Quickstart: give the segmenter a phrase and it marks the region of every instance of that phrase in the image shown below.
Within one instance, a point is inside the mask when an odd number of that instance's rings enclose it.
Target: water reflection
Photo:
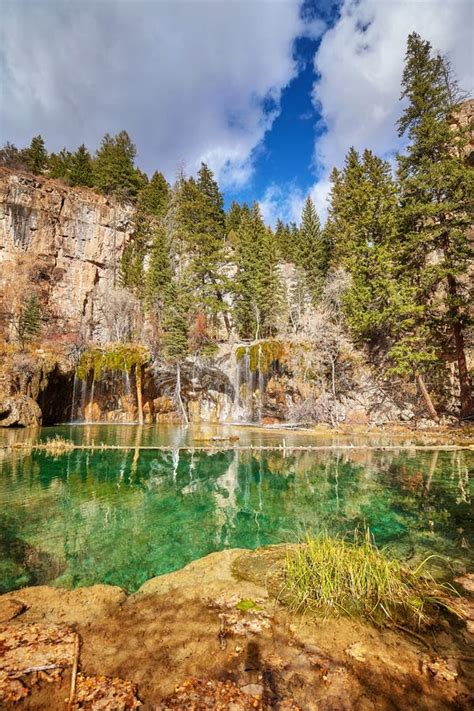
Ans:
[[[147,578],[179,568],[194,559],[223,548],[250,547],[296,540],[307,532],[327,528],[331,532],[348,533],[368,523],[380,545],[390,544],[395,554],[414,560],[432,552],[448,556],[457,565],[472,564],[473,527],[472,518],[472,474],[474,455],[464,451],[364,450],[321,452],[280,450],[260,452],[234,451],[207,453],[178,450],[187,434],[176,428],[174,450],[166,452],[138,449],[144,433],[137,428],[111,428],[110,437],[128,437],[133,449],[102,451],[77,450],[54,459],[39,451],[23,452],[9,450],[0,462],[0,590],[49,581],[68,587],[103,582],[115,584],[135,591]],[[96,437],[98,431],[75,428],[83,430],[80,437]]]

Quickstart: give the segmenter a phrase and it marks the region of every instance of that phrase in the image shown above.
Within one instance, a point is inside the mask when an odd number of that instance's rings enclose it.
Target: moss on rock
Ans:
[[[117,344],[111,344],[104,349],[96,348],[86,350],[82,355],[77,368],[77,375],[81,380],[85,380],[92,371],[94,381],[99,380],[104,370],[124,372],[128,373],[135,367],[145,365],[150,359],[150,355],[147,349],[140,344],[128,343],[119,343]]]

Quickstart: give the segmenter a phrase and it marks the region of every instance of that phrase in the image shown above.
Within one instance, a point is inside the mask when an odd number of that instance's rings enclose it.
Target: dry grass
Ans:
[[[58,456],[67,453],[71,452],[75,447],[74,443],[70,440],[65,439],[58,435],[54,436],[56,437],[49,438],[44,442],[35,445],[35,448],[44,451],[48,454],[54,456]]]
[[[317,614],[324,617],[343,614],[367,619],[377,624],[384,623],[403,624],[412,627],[426,626],[434,622],[438,610],[442,608],[462,617],[459,606],[454,598],[456,591],[449,585],[437,583],[426,569],[427,559],[415,569],[409,569],[397,560],[389,558],[386,553],[376,547],[368,531],[363,535],[356,536],[353,542],[324,533],[314,537],[309,536],[302,545],[288,553],[285,565],[285,579],[283,597],[294,611]]]

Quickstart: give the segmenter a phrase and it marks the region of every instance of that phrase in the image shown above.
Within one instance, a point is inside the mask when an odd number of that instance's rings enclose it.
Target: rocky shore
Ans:
[[[104,585],[68,590],[42,586],[18,590],[0,597],[1,644],[0,685],[4,708],[27,709],[66,708],[72,685],[73,695],[69,708],[153,709],[295,709],[324,711],[394,709],[471,709],[474,674],[472,663],[472,625],[446,619],[428,635],[412,635],[397,629],[381,629],[347,618],[312,620],[291,613],[276,600],[278,570],[286,549],[277,546],[255,551],[235,550],[213,553],[176,572],[151,579],[135,594],[128,597],[120,588]],[[462,579],[467,614],[472,614],[472,576]]]

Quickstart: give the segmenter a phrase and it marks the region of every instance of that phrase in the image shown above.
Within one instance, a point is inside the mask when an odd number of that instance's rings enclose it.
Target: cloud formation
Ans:
[[[244,185],[252,171],[252,156],[279,111],[280,93],[297,71],[292,52],[294,39],[306,29],[300,14],[300,0],[241,0],[230,2],[179,0],[148,1],[144,0],[3,0],[0,60],[2,99],[1,139],[25,146],[34,134],[41,133],[51,151],[65,146],[72,148],[83,142],[94,150],[105,132],[115,133],[125,128],[137,144],[139,165],[148,171],[159,168],[171,179],[179,163],[183,163],[188,171],[194,172],[202,159],[208,162],[224,185]],[[313,34],[323,29],[313,22],[308,30]]]
[[[434,49],[450,56],[461,86],[467,91],[472,91],[473,41],[474,2],[469,0],[360,0],[344,0],[339,19],[331,29],[326,32],[316,53],[314,63],[319,77],[314,86],[314,101],[327,131],[317,139],[315,146],[315,162],[319,178],[312,191],[319,211],[324,214],[329,186],[327,178],[332,166],[341,166],[348,148],[352,145],[359,150],[369,147],[379,155],[390,158],[401,145],[396,133],[395,124],[400,115],[400,84],[408,34],[415,31],[432,43]]]
[[[299,223],[302,210],[304,206],[305,198],[302,191],[297,185],[293,184],[283,186],[272,184],[267,187],[263,196],[259,201],[259,206],[265,223],[274,227],[278,219],[288,223],[294,222]]]

